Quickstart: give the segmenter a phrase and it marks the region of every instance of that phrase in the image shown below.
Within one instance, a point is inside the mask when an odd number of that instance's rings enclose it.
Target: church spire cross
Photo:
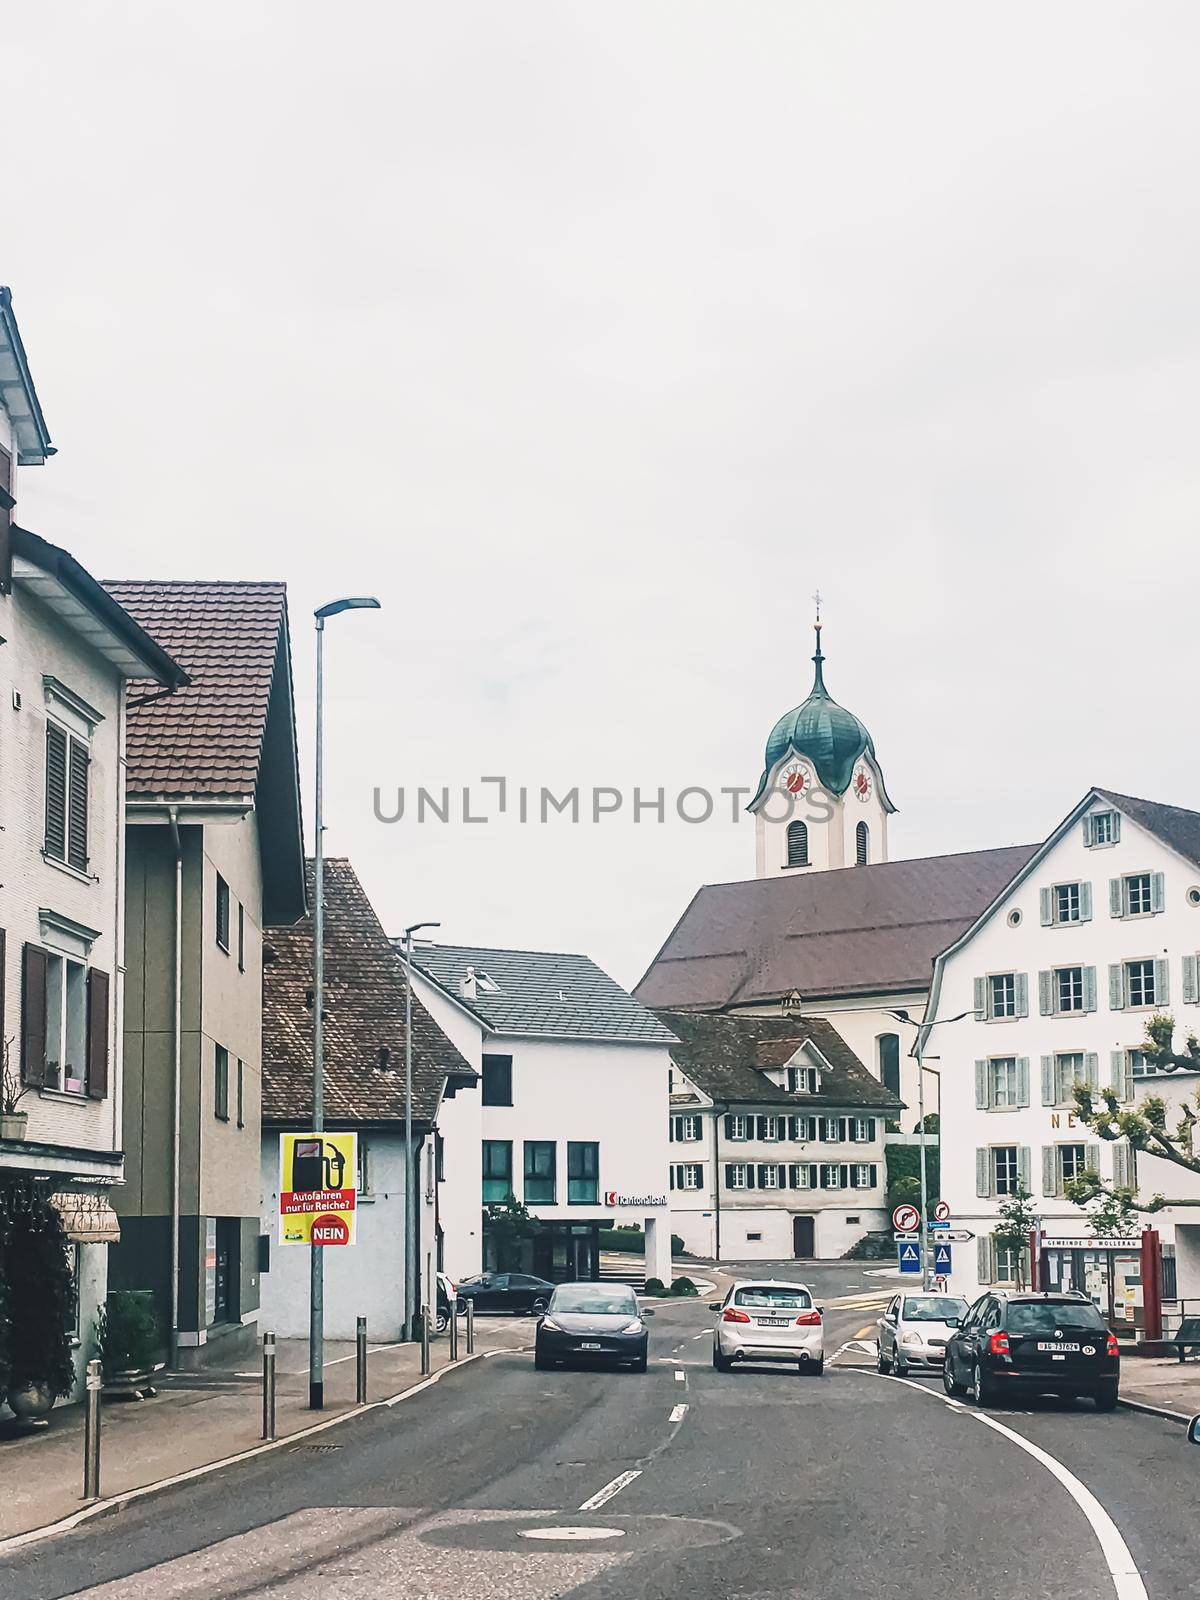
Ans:
[[[822,597],[818,588],[813,595],[816,611],[816,616],[814,626],[816,645],[815,653],[813,659],[815,666],[813,693],[826,693],[823,677],[823,666],[824,657],[821,647],[821,634],[822,624],[820,618]]]

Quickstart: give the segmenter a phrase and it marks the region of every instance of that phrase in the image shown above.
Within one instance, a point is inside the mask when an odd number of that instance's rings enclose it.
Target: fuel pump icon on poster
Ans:
[[[345,1170],[345,1155],[337,1146],[328,1141],[316,1137],[296,1140],[292,1160],[292,1189],[294,1193],[309,1193],[342,1189]]]

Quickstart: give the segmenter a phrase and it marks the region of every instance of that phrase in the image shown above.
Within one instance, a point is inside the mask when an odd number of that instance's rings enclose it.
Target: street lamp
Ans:
[[[407,1197],[405,1207],[405,1314],[404,1335],[407,1340],[415,1339],[417,1234],[416,1223],[417,1208],[416,1201],[417,1191],[413,1171],[412,1102],[412,953],[413,935],[423,929],[440,928],[440,921],[424,921],[407,926],[403,933],[406,974],[405,1007],[405,1132]]]
[[[337,600],[315,610],[316,649],[315,867],[314,878],[314,1013],[313,1092],[313,1132],[322,1133],[324,1124],[323,999],[324,966],[323,847],[323,647],[325,619],[350,609],[380,609],[380,601],[370,597],[351,597]],[[323,1409],[323,1250],[314,1242],[310,1242],[310,1289],[309,1408],[316,1410]]]
[[[922,1272],[922,1286],[925,1291],[930,1289],[928,1222],[928,1200],[926,1138],[924,1103],[924,1037],[933,1027],[946,1023],[955,1022],[975,1014],[973,1010],[931,1022],[914,1022],[905,1009],[888,1010],[888,1015],[915,1028],[916,1037],[910,1054],[916,1057],[918,1074],[918,1123],[920,1162],[920,1245]]]

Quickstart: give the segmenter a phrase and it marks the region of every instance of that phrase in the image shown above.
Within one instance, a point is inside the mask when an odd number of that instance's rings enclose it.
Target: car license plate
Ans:
[[[779,1328],[788,1326],[790,1319],[784,1318],[762,1317],[757,1317],[755,1320],[758,1325],[766,1327],[774,1327]]]
[[[1065,1353],[1070,1352],[1078,1353],[1081,1347],[1079,1343],[1047,1342],[1038,1342],[1037,1349],[1041,1352]]]
[[[601,1350],[603,1345],[599,1342],[591,1342],[583,1341],[580,1345],[581,1350]]]

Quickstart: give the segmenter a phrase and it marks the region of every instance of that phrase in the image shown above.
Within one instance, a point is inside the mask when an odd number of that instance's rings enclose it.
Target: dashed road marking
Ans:
[[[625,1487],[641,1475],[641,1469],[631,1469],[619,1475],[595,1494],[583,1502],[578,1509],[582,1511],[597,1510],[609,1501]]]
[[[680,1382],[685,1382],[685,1373],[681,1370],[676,1370],[674,1374],[675,1381]]]
[[[681,1421],[689,1409],[687,1404],[679,1404],[674,1407],[670,1414],[669,1419],[669,1423],[677,1423]]]

